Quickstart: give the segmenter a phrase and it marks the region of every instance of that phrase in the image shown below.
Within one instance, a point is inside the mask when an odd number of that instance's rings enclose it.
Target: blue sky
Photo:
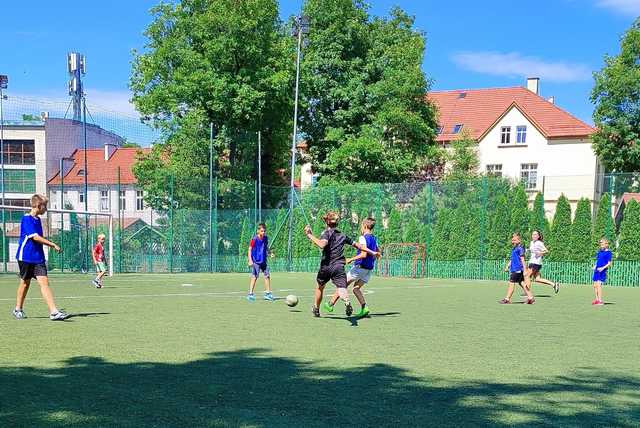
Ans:
[[[371,0],[372,14],[385,15],[393,5],[398,5],[416,18],[416,26],[427,35],[427,48],[423,69],[433,83],[432,89],[447,89],[512,86],[524,84],[526,75],[540,76],[542,96],[555,96],[557,104],[585,121],[591,122],[592,106],[589,99],[592,82],[592,71],[601,68],[604,54],[616,54],[619,47],[619,38],[640,13],[640,0],[544,0],[536,2],[516,2],[511,0],[448,2],[428,0]],[[112,0],[108,2],[85,2],[78,8],[68,3],[39,0],[24,1],[4,0],[1,10],[0,40],[2,44],[0,56],[0,74],[10,75],[9,95],[26,99],[50,99],[64,101],[66,97],[66,53],[74,49],[87,56],[86,86],[89,103],[113,111],[136,114],[129,102],[127,83],[130,71],[131,50],[144,46],[143,31],[150,21],[149,9],[157,0]],[[281,15],[286,17],[300,10],[302,0],[281,0]]]

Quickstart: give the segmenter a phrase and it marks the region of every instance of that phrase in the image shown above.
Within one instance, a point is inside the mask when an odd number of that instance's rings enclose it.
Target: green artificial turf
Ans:
[[[310,312],[315,277],[308,274],[274,274],[274,294],[281,299],[289,293],[299,295],[300,305],[290,310],[283,301],[249,303],[244,299],[249,276],[237,274],[119,275],[105,280],[105,289],[91,288],[89,275],[52,275],[51,283],[59,305],[75,316],[64,322],[49,322],[37,285],[33,284],[25,308],[28,318],[19,322],[11,317],[17,281],[16,276],[0,276],[0,426],[191,427],[253,426],[258,427],[291,426],[318,427],[351,426],[640,426],[640,288],[604,288],[605,307],[591,307],[591,287],[563,287],[557,296],[550,288],[536,285],[537,304],[498,305],[506,285],[485,282],[373,278],[367,296],[373,316],[359,320],[344,317],[341,305],[331,314],[315,320]],[[257,298],[263,297],[260,279]]]

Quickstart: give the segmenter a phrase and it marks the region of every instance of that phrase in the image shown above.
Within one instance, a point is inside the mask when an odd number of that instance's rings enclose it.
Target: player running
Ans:
[[[331,280],[337,288],[337,292],[339,296],[343,301],[345,305],[345,312],[347,316],[351,316],[353,311],[347,290],[347,279],[344,268],[346,260],[343,253],[345,245],[349,245],[374,256],[380,255],[378,252],[370,250],[366,246],[355,242],[336,229],[339,219],[339,215],[333,211],[329,211],[322,218],[326,225],[326,229],[322,233],[319,238],[315,237],[312,232],[311,226],[305,226],[304,232],[308,239],[315,245],[322,250],[322,254],[320,266],[317,276],[317,287],[315,291],[315,300],[312,308],[312,312],[315,317],[320,317],[320,312],[319,308],[322,301],[323,293],[325,285]]]
[[[543,240],[543,236],[541,232],[535,229],[532,233],[532,238],[529,249],[530,251],[530,258],[528,267],[525,272],[525,286],[531,291],[531,284],[532,280],[538,283],[544,284],[552,287],[557,295],[560,285],[561,284],[542,278],[540,273],[542,268],[543,258],[548,252],[548,250],[544,244]]]
[[[107,272],[105,260],[104,244],[106,237],[104,234],[99,234],[97,237],[97,242],[93,249],[92,254],[93,261],[96,268],[97,276],[92,280],[93,285],[97,288],[102,288],[103,286],[102,279]]]
[[[347,259],[346,264],[354,263],[352,267],[347,274],[347,286],[354,283],[353,292],[362,307],[355,317],[366,317],[370,312],[361,289],[364,285],[368,283],[371,273],[375,266],[376,257],[373,256],[363,251],[358,250],[356,256],[351,258]],[[368,217],[361,222],[361,235],[359,239],[359,244],[365,246],[370,250],[378,252],[378,247],[376,238],[372,233],[375,223],[375,219]],[[334,306],[340,297],[337,290],[331,298],[331,303],[323,303],[323,309],[329,312],[333,312]]]
[[[512,246],[513,246],[510,259],[505,269],[510,275],[506,297],[499,301],[500,304],[510,304],[513,293],[514,293],[516,284],[520,285],[527,297],[527,304],[535,304],[535,298],[529,289],[523,285],[524,279],[525,251],[521,243],[521,238],[518,233],[514,233],[511,240]]]

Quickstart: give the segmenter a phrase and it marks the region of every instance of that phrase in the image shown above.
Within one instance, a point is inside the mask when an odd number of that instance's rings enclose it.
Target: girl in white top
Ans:
[[[530,291],[531,287],[531,280],[553,287],[556,294],[559,292],[559,283],[550,281],[542,278],[540,274],[542,267],[542,262],[544,255],[549,252],[543,241],[543,236],[541,232],[535,229],[532,233],[532,240],[529,247],[530,257],[528,268],[525,277],[525,285]]]

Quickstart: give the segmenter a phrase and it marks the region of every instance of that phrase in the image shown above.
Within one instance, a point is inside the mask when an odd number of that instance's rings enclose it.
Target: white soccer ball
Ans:
[[[298,303],[298,297],[294,295],[288,295],[285,300],[286,304],[290,307],[295,307]]]

